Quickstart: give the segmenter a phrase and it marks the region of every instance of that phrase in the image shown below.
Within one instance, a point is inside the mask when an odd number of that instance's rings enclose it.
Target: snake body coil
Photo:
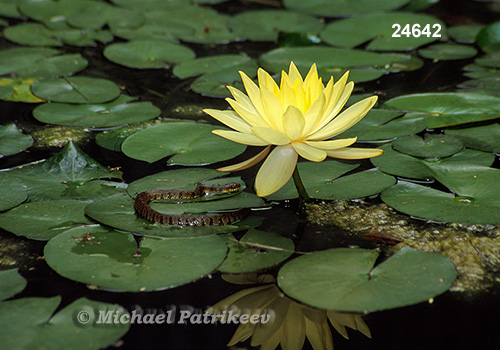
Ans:
[[[218,193],[227,193],[237,191],[241,186],[237,183],[230,183],[220,186],[215,186],[201,185],[193,190],[180,189],[158,190],[151,190],[142,192],[137,195],[134,202],[135,209],[141,216],[150,221],[167,225],[194,226],[212,226],[227,225],[243,219],[246,215],[247,211],[243,209],[233,212],[214,215],[191,215],[187,214],[177,215],[160,213],[150,207],[149,202],[156,200],[168,199],[172,200],[179,199],[194,199],[200,197],[205,194]]]

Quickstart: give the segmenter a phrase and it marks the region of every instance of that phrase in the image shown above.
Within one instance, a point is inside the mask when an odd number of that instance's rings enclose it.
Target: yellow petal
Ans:
[[[293,62],[291,62],[289,68],[289,75],[292,85],[295,85],[297,79],[301,84],[301,86],[303,82],[302,77],[300,73],[297,68]]]
[[[253,134],[260,139],[266,141],[266,144],[281,145],[285,145],[290,143],[290,139],[284,134],[274,129],[270,128],[256,127],[251,128]]]
[[[286,184],[291,177],[297,163],[298,154],[290,144],[285,146],[279,146],[274,149],[267,158],[260,169],[256,177],[255,184],[257,195],[261,197],[267,196],[277,191]]]
[[[326,328],[323,325],[327,322],[314,322],[310,320],[306,317],[305,319],[306,331],[306,335],[314,350],[325,350],[323,349],[333,350],[333,347],[330,348],[328,345],[333,343],[327,339],[332,338],[331,334],[330,329]]]
[[[288,74],[286,72],[282,71],[281,79],[280,88],[279,98],[283,108],[283,110],[285,110],[291,105],[295,105],[296,103],[296,97],[294,91],[292,87],[293,85],[290,81]]]
[[[235,113],[237,112],[226,110],[204,109],[203,111],[220,122],[237,131],[249,134],[251,130],[250,126]]]
[[[255,156],[243,162],[229,166],[224,167],[216,169],[218,171],[223,172],[227,172],[238,171],[246,169],[256,164],[265,158],[268,154],[270,150],[271,146],[267,146],[266,148]]]
[[[320,124],[324,117],[326,98],[324,94],[321,94],[307,111],[304,116],[306,123],[306,125],[304,129],[304,133],[308,133],[314,126]]]
[[[260,116],[253,107],[249,108],[246,104],[242,104],[238,101],[227,98],[226,100],[240,117],[247,123],[250,125],[255,126],[265,127],[266,126],[270,127]]]
[[[239,342],[242,342],[249,338],[253,333],[253,329],[255,328],[255,324],[250,322],[246,323],[243,323],[239,325],[233,336],[227,345],[229,347],[233,346],[234,345]]]
[[[261,345],[260,350],[273,350],[277,348],[282,338],[283,327],[281,327],[274,335]]]
[[[269,120],[267,120],[267,116],[265,115],[261,100],[260,91],[259,87],[253,82],[253,80],[248,77],[244,72],[241,71],[239,72],[246,90],[249,98],[252,104],[260,116],[270,125]]]
[[[271,316],[268,322],[264,323],[258,323],[254,331],[254,335],[252,336],[251,345],[256,346],[263,344],[266,342],[281,328],[286,316],[291,301],[289,298],[281,296],[277,296],[266,308]]]
[[[308,160],[315,162],[320,162],[324,160],[326,158],[327,154],[325,151],[317,148],[312,147],[304,143],[298,142],[294,142],[296,143],[292,143],[292,145],[296,152],[302,157]]]
[[[343,132],[348,129],[354,125],[365,116],[377,101],[377,96],[373,96],[362,100],[358,102],[343,112],[333,120],[317,132],[309,136],[307,140],[321,140],[328,139],[337,135]]]
[[[280,101],[277,96],[270,91],[267,87],[261,87],[261,99],[264,111],[267,117],[270,122],[271,127],[277,130],[282,132],[284,131],[283,124],[283,108]]]
[[[335,150],[331,150],[327,151],[327,156],[342,159],[362,159],[369,158],[381,155],[384,151],[380,149],[358,148],[350,148],[346,147],[348,148],[343,148]]]
[[[247,295],[253,293],[257,292],[264,289],[270,288],[274,285],[262,285],[264,286],[253,287],[241,290],[222,300],[207,309],[205,312],[212,314],[217,314],[230,307],[234,303],[238,300]]]
[[[305,142],[306,144],[316,148],[322,149],[326,151],[331,150],[347,147],[351,145],[356,142],[357,138],[349,138],[345,139],[332,140],[324,141],[307,141]]]
[[[283,121],[286,134],[290,140],[295,140],[301,138],[306,121],[302,113],[299,109],[294,106],[289,106],[283,116]]]
[[[290,305],[283,327],[282,348],[285,349],[302,349],[305,339],[305,319],[303,315],[300,311],[300,308],[298,304],[293,301]]]
[[[238,143],[254,146],[265,146],[269,145],[269,143],[251,134],[246,134],[238,132],[227,130],[213,130],[212,132],[217,135]]]
[[[259,67],[258,72],[258,76],[259,86],[262,88],[264,86],[274,94],[277,96],[279,91],[279,89],[275,81],[266,71]]]
[[[366,337],[371,338],[371,332],[369,328],[364,321],[360,315],[355,315],[356,326],[358,331],[365,335]]]

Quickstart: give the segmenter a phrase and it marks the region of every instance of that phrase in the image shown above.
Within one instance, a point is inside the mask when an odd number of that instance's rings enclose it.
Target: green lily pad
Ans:
[[[236,71],[241,70],[240,66],[247,64],[250,62],[254,62],[255,70],[257,69],[257,65],[254,59],[247,56],[239,55],[219,55],[215,56],[208,56],[183,62],[173,68],[173,73],[177,78],[183,79],[209,73],[224,71],[231,69]]]
[[[32,348],[43,349],[66,349],[85,350],[106,348],[121,338],[128,330],[131,325],[119,323],[109,325],[103,325],[97,324],[100,312],[109,313],[118,319],[127,313],[123,308],[115,304],[108,304],[94,301],[84,298],[80,298],[56,313],[61,301],[61,296],[50,298],[24,298],[0,303],[0,325],[2,329],[0,340],[8,349],[19,350]]]
[[[10,124],[8,125],[0,126],[0,156],[7,156],[16,154],[21,152],[32,146],[33,140],[31,136],[23,134],[16,126],[15,124]]]
[[[476,93],[494,96],[496,97],[500,97],[500,70],[497,70],[498,77],[494,77],[494,74],[490,74],[490,77],[486,78],[469,80],[461,83],[456,86],[462,89],[466,89],[467,93]],[[487,72],[486,70],[482,72]],[[463,91],[457,91],[462,92]]]
[[[16,43],[24,45],[41,46],[62,46],[63,44],[61,39],[56,35],[54,35],[54,31],[38,23],[21,23],[16,25],[8,27],[4,30],[4,34],[7,39]]]
[[[48,48],[38,48],[18,47],[16,48],[12,48],[0,51],[0,74],[2,75],[13,72],[21,72],[28,67],[39,64],[40,61],[60,54],[59,50]]]
[[[500,20],[484,27],[485,28],[481,29],[477,35],[476,40],[478,45],[484,52],[488,53],[495,52],[500,50]]]
[[[246,146],[229,141],[211,133],[213,130],[222,128],[206,124],[192,123],[169,123],[148,128],[137,132],[128,137],[122,144],[122,151],[129,157],[151,163],[155,162],[169,156],[173,155],[167,162],[168,164],[199,165],[213,163],[233,158],[240,154],[245,150]]]
[[[19,293],[26,287],[27,283],[26,279],[24,279],[18,272],[18,268],[0,271],[0,300],[8,299],[15,295]]]
[[[106,24],[110,27],[131,27],[133,28],[141,26],[145,21],[144,16],[139,12],[113,6],[107,3],[95,1],[77,12],[73,12],[67,16],[66,20],[69,25],[74,27],[97,30],[102,28]]]
[[[339,79],[345,71],[350,70],[350,79],[357,82],[373,80],[389,72],[413,70],[419,69],[423,65],[422,61],[409,55],[388,53],[378,53],[359,50],[340,48],[308,46],[310,47],[291,47],[275,49],[262,55],[259,59],[260,64],[268,71],[278,74],[283,70],[287,70],[290,61],[293,61],[302,74],[306,74],[312,64],[316,62],[318,69],[318,73],[325,79],[329,79],[333,75],[335,79]],[[363,72],[363,76],[358,74]]]
[[[364,118],[349,129],[338,136],[338,138],[346,138],[357,137],[357,141],[367,141],[388,140],[421,132],[426,128],[426,125],[422,118],[415,118],[411,119],[407,118],[399,118],[403,113],[390,110],[376,109],[371,109]]]
[[[21,13],[19,12],[17,4],[19,2],[16,0],[3,0],[0,4],[0,13],[2,16],[9,17],[17,18],[22,17]]]
[[[41,78],[54,78],[73,74],[87,68],[88,62],[79,54],[70,54],[66,55],[62,55],[45,58],[28,67],[25,67],[21,70],[12,72],[19,77]]]
[[[34,78],[18,80],[20,79],[0,78],[0,99],[16,102],[37,103],[46,101],[32,94],[31,89],[32,85],[35,80]]]
[[[494,124],[472,127],[456,129],[446,129],[445,133],[457,138],[462,141],[464,145],[468,148],[489,152],[500,153],[500,124],[494,122]]]
[[[3,192],[0,201],[0,212],[5,211],[14,207],[24,202],[28,197],[28,192],[27,187],[20,179],[12,178],[8,178],[0,177],[0,186]]]
[[[392,147],[396,150],[414,157],[427,158],[442,158],[450,156],[462,150],[464,146],[462,142],[458,139],[448,135],[432,134],[425,134],[423,139],[420,137],[415,135],[398,139],[392,142]]]
[[[245,273],[259,270],[273,266],[283,261],[292,255],[294,251],[294,244],[292,240],[284,237],[276,233],[270,232],[266,232],[253,229],[247,232],[240,240],[235,241],[233,236],[228,236],[228,243],[229,251],[226,259],[218,269],[222,273]]]
[[[494,119],[500,117],[500,99],[492,96],[468,93],[424,93],[407,95],[394,98],[384,103],[384,108],[415,112],[416,113],[408,113],[405,117],[418,116],[423,117],[426,123],[429,128],[437,128],[468,123]]]
[[[171,64],[183,62],[194,58],[195,54],[192,50],[185,46],[174,44],[161,40],[135,40],[125,43],[115,43],[107,46],[104,51],[105,57],[111,61],[118,64],[133,68],[147,69],[156,68],[168,68]]]
[[[372,1],[368,0],[354,1],[332,0],[312,0],[308,1],[298,0],[285,0],[284,3],[285,7],[300,13],[307,13],[321,16],[332,17],[338,17],[383,12],[394,10],[403,6],[411,0],[386,0]]]
[[[104,79],[85,77],[65,77],[57,79],[46,79],[37,81],[33,83],[32,88],[33,93],[37,96],[52,102],[73,103],[83,103],[87,104],[107,102],[116,99],[120,94],[120,90],[118,86],[111,81]]]
[[[74,146],[74,143],[69,143],[61,152],[45,161],[23,166],[0,172],[0,181],[10,188],[17,188],[24,194],[27,188],[29,195],[29,201],[52,200],[62,198],[80,199],[87,200],[94,191],[87,192],[82,186],[91,180],[102,178],[114,178],[121,179],[121,173],[116,171],[111,171],[97,162]],[[18,183],[22,182],[22,186]]]
[[[246,11],[233,16],[228,23],[229,28],[239,37],[254,41],[277,41],[279,32],[299,32],[313,34],[317,34],[323,28],[324,24],[315,17],[299,13],[283,10],[269,10],[260,10]]]
[[[477,54],[477,50],[471,46],[455,44],[437,44],[418,50],[419,55],[425,58],[432,59],[435,61],[444,60],[456,60],[465,59],[473,57]]]
[[[453,39],[458,42],[471,44],[475,42],[477,35],[484,26],[484,25],[471,24],[469,25],[461,25],[453,26],[448,28],[448,35]]]
[[[44,254],[48,265],[62,276],[80,282],[99,286],[101,289],[132,292],[164,290],[186,284],[203,277],[213,272],[226,256],[227,247],[223,239],[215,235],[191,238],[143,238],[138,246],[132,234],[116,231],[98,226],[90,226],[70,230],[50,240],[45,247]]]
[[[0,227],[16,235],[38,240],[48,240],[57,235],[71,228],[92,223],[84,214],[84,209],[91,202],[66,199],[57,200],[27,203],[14,208],[6,212],[0,213]]]
[[[423,302],[447,291],[451,286],[456,277],[456,271],[454,265],[447,257],[437,254],[432,254],[404,248],[383,262],[374,267],[379,252],[374,250],[337,248],[312,253],[295,259],[283,266],[279,272],[278,283],[283,292],[294,299],[316,308],[346,312],[361,312],[365,313],[396,308]]]
[[[166,41],[172,43],[176,43],[178,42],[177,38],[174,33],[175,33],[179,30],[178,26],[171,28],[167,26],[159,24],[151,23],[146,22],[144,25],[137,28],[123,28],[121,27],[113,28],[113,35],[127,40],[149,40],[149,39]],[[190,26],[185,26],[186,30],[192,30]]]
[[[369,159],[372,164],[384,172],[390,174],[406,178],[421,179],[432,179],[433,177],[426,164],[441,164],[446,163],[467,164],[485,166],[489,166],[493,163],[495,158],[493,154],[489,153],[465,149],[449,157],[438,159],[429,159],[425,160],[404,154],[393,149],[391,145],[386,145],[379,147],[385,152],[380,156]]]
[[[442,183],[455,193],[448,193],[420,185],[404,182],[400,182],[382,192],[381,197],[384,202],[394,208],[409,215],[442,222],[456,222],[472,224],[500,224],[500,218],[498,214],[500,207],[499,195],[500,191],[500,170],[486,167],[458,164],[448,165],[431,166],[432,174]]]
[[[149,102],[144,102],[128,103],[135,99],[126,95],[122,95],[110,102],[99,104],[79,104],[81,105],[57,103],[42,104],[33,111],[33,116],[38,120],[44,123],[95,128],[111,127],[149,120],[154,118],[160,115],[160,110]]]
[[[335,21],[327,25],[320,35],[323,40],[330,45],[348,48],[353,48],[365,43],[370,42],[366,47],[368,50],[391,51],[397,50],[402,51],[414,49],[440,39],[440,37],[446,36],[445,31],[446,26],[443,22],[431,16],[411,13],[399,12],[392,13],[373,13]],[[409,25],[409,36],[403,33],[406,25]],[[394,27],[399,23],[399,31]]]
[[[402,10],[413,12],[417,12],[422,11],[435,4],[439,2],[439,0],[410,0],[408,4],[402,8],[404,9]]]

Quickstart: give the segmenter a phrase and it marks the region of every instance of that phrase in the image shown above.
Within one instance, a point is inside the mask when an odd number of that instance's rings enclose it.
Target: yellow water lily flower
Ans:
[[[347,83],[348,73],[344,74],[335,84],[332,76],[325,87],[318,75],[316,65],[312,65],[304,80],[292,61],[288,74],[282,71],[280,87],[264,69],[258,69],[258,87],[244,72],[240,73],[247,95],[233,87],[228,87],[233,97],[227,99],[234,111],[224,110],[204,109],[206,113],[234,130],[213,130],[215,134],[238,143],[254,146],[267,146],[264,150],[250,159],[241,163],[218,169],[220,171],[235,171],[242,170],[254,165],[267,157],[256,177],[255,184],[257,195],[267,196],[277,191],[288,182],[294,172],[299,155],[308,160],[316,162],[323,161],[327,156],[344,159],[358,159],[374,157],[383,153],[381,149],[349,148],[357,139],[353,138],[330,140],[351,127],[364,117],[376,102],[378,96],[373,96],[358,102],[339,114],[350,96],[354,86],[352,82]],[[271,151],[272,145],[277,146]]]

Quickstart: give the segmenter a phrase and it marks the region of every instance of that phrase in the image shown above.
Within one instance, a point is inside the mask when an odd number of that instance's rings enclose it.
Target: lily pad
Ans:
[[[316,63],[318,68],[318,72],[324,79],[328,79],[333,75],[335,79],[339,79],[345,71],[350,70],[350,78],[357,82],[373,80],[389,72],[402,71],[407,71],[419,69],[424,64],[421,60],[410,55],[387,53],[378,53],[352,49],[310,46],[308,47],[291,47],[275,49],[262,55],[259,59],[260,64],[268,71],[278,74],[283,70],[287,70],[290,61],[293,61],[302,74],[306,74],[312,64]]]
[[[7,39],[16,43],[24,45],[41,46],[62,46],[63,44],[61,39],[56,35],[54,35],[54,31],[38,23],[21,23],[14,26],[7,27],[4,31],[4,34]]]
[[[443,22],[434,17],[419,14],[400,12],[395,12],[391,13],[373,13],[335,21],[327,25],[321,33],[321,38],[327,43],[331,45],[347,48],[353,48],[368,42],[367,50],[392,51],[396,50],[400,51],[411,50],[440,39],[440,37],[446,36],[445,31],[446,26]],[[410,25],[410,35],[406,35],[401,32],[406,25]],[[394,27],[399,24],[399,31]],[[394,36],[395,33],[400,36]]]
[[[494,124],[472,127],[456,129],[446,129],[445,133],[457,138],[462,141],[464,145],[468,148],[489,152],[500,153],[500,124],[494,122]]]
[[[432,59],[435,61],[444,60],[456,60],[465,59],[473,57],[477,54],[477,50],[473,46],[454,44],[437,44],[418,50],[419,55],[425,58]]]
[[[247,56],[239,55],[218,55],[216,56],[209,56],[182,62],[173,69],[173,73],[177,78],[183,79],[209,73],[224,71],[231,69],[236,71],[241,70],[240,66],[252,61],[257,70],[257,65],[254,59]]]
[[[488,53],[495,52],[500,50],[500,20],[484,27],[477,35],[476,40],[478,45],[484,52]]]
[[[194,58],[195,54],[192,50],[185,46],[174,44],[161,40],[149,40],[144,39],[140,40],[135,40],[125,43],[115,43],[107,46],[104,51],[105,57],[111,61],[118,64],[133,68],[147,69],[156,68],[168,68],[171,64],[183,62]]]
[[[433,177],[426,164],[435,164],[450,163],[489,166],[493,163],[495,158],[493,154],[489,153],[465,149],[449,157],[438,159],[430,159],[424,160],[404,154],[393,149],[391,145],[386,145],[379,147],[385,152],[381,156],[375,157],[370,160],[374,166],[386,173],[406,178],[419,179],[432,179]]]
[[[128,157],[152,163],[162,159],[168,156],[172,156],[167,162],[168,164],[199,165],[203,165],[217,162],[233,158],[240,154],[245,150],[246,146],[232,142],[212,134],[212,130],[222,129],[213,125],[194,123],[169,123],[148,128],[144,130],[134,133],[125,140],[122,145],[122,150]]]
[[[144,15],[137,11],[133,11],[119,7],[113,6],[107,3],[95,1],[76,12],[73,12],[67,16],[66,20],[69,25],[74,27],[97,30],[102,28],[106,24],[110,27],[120,27],[133,28],[141,26],[145,21]]]
[[[27,187],[20,179],[14,178],[7,178],[0,177],[0,185],[3,191],[2,196],[0,199],[0,212],[5,211],[14,207],[24,202],[28,197],[28,192]]]
[[[385,0],[373,1],[367,0],[355,1],[333,0],[312,0],[308,1],[298,0],[285,0],[284,3],[285,7],[300,13],[307,13],[321,16],[332,17],[339,17],[372,13],[385,12],[399,8],[407,4],[411,0]]]
[[[0,300],[8,299],[15,295],[19,293],[26,287],[27,283],[26,279],[24,279],[18,272],[18,268],[0,271]]]
[[[54,78],[73,74],[87,68],[88,62],[79,54],[70,54],[66,55],[61,55],[45,58],[37,62],[30,66],[17,71],[11,72],[21,78],[25,77],[36,78]]]
[[[469,93],[424,93],[407,95],[394,98],[384,103],[383,108],[394,109],[415,113],[409,113],[404,117],[413,117],[418,116],[423,117],[426,123],[429,128],[437,128],[468,123],[494,119],[500,117],[500,99],[492,96]]]
[[[14,350],[19,350],[32,348],[45,349],[66,349],[85,350],[106,348],[121,338],[129,329],[129,324],[116,323],[111,326],[96,324],[100,312],[105,312],[119,318],[127,313],[123,308],[117,305],[93,301],[85,298],[80,298],[56,313],[61,301],[61,296],[50,298],[24,298],[0,303],[0,324],[2,331],[0,335],[0,340],[5,347]],[[91,327],[89,322],[94,323]]]
[[[349,129],[338,136],[340,138],[346,138],[357,137],[357,141],[367,141],[388,140],[421,132],[426,128],[426,125],[422,118],[415,118],[411,119],[399,118],[403,113],[390,110],[376,109],[371,109],[364,118]]]
[[[31,136],[23,134],[16,126],[15,124],[8,124],[10,125],[0,126],[0,156],[6,156],[13,155],[19,153],[32,146],[33,142]]]
[[[384,202],[394,208],[409,215],[441,222],[456,222],[472,224],[500,224],[500,217],[498,213],[500,209],[500,186],[500,170],[486,167],[458,164],[451,165],[440,165],[431,168],[433,176],[455,193],[448,193],[424,186],[402,181],[382,192],[381,197]]]
[[[259,270],[273,266],[283,261],[292,255],[294,251],[294,244],[292,240],[284,237],[276,233],[270,232],[266,232],[253,229],[247,232],[240,240],[236,241],[233,236],[228,236],[228,243],[229,251],[226,259],[218,269],[222,273],[245,273]]]
[[[84,208],[91,202],[75,200],[62,199],[57,200],[27,203],[14,208],[6,212],[0,213],[0,227],[16,235],[38,240],[48,240],[66,230],[86,224],[93,223],[84,215]]]
[[[453,26],[448,28],[448,33],[451,38],[458,42],[471,44],[475,42],[477,35],[484,26],[485,25],[472,24],[468,25],[461,25]]]
[[[29,191],[29,201],[52,200],[62,198],[82,199],[87,200],[90,193],[80,188],[86,183],[93,179],[106,178],[114,178],[121,179],[121,173],[117,171],[111,171],[97,162],[74,146],[74,143],[69,143],[61,152],[45,161],[23,166],[0,172],[0,181],[10,188],[19,188],[20,192],[25,193],[26,189]]]
[[[44,100],[32,94],[31,90],[32,84],[36,80],[32,78],[28,79],[20,79],[0,78],[0,99],[16,102],[36,103],[45,102]]]
[[[466,93],[478,93],[487,95],[491,95],[496,97],[500,97],[500,70],[496,70],[498,74],[498,77],[494,77],[494,74],[490,74],[488,78],[475,79],[466,81],[459,84],[456,86],[462,89],[466,89]],[[483,73],[489,72],[486,69]],[[457,92],[461,92],[464,90],[459,91]]]
[[[47,58],[58,55],[61,51],[49,48],[38,48],[18,47],[16,48],[12,48],[0,51],[0,74],[2,75],[13,72],[20,71],[37,63]]]
[[[62,276],[80,282],[99,286],[101,289],[132,292],[164,290],[186,284],[203,277],[213,272],[226,256],[227,247],[223,239],[216,235],[192,238],[143,238],[138,245],[132,234],[116,231],[98,226],[89,226],[70,230],[50,240],[45,247],[44,254],[48,265]]]
[[[37,96],[52,102],[73,103],[83,103],[87,104],[107,102],[116,99],[120,94],[120,90],[116,84],[111,81],[104,79],[85,77],[65,77],[57,79],[46,79],[37,81],[33,83],[32,88],[33,93]]]
[[[448,135],[432,134],[425,134],[423,139],[420,137],[415,135],[403,138],[399,138],[392,143],[393,148],[398,151],[415,157],[426,158],[442,158],[450,156],[462,150],[463,148],[463,143],[458,139]]]
[[[283,10],[256,10],[252,11],[246,11],[233,16],[228,23],[229,28],[239,37],[254,41],[277,41],[279,32],[299,32],[313,34],[317,34],[324,26],[322,22],[316,18],[303,13],[299,13]]]
[[[312,253],[295,259],[283,266],[279,272],[278,279],[279,286],[285,294],[297,300],[316,308],[346,312],[361,312],[365,313],[396,308],[423,302],[447,291],[451,286],[456,277],[456,271],[454,265],[447,257],[437,254],[432,254],[404,248],[383,262],[374,267],[379,252],[374,250],[338,248]]]
[[[111,127],[149,120],[154,118],[160,115],[160,110],[149,102],[143,102],[129,103],[135,99],[126,95],[122,95],[110,102],[99,104],[81,104],[77,105],[73,104],[56,103],[44,104],[36,108],[33,112],[33,116],[38,120],[44,123],[95,128]]]

